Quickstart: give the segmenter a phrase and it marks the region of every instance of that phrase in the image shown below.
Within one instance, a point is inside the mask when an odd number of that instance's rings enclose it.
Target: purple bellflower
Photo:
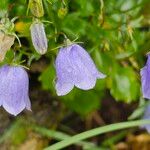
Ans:
[[[141,74],[142,89],[143,97],[149,99],[150,99],[150,54],[148,54],[148,58],[146,64],[141,70],[140,74]]]
[[[85,90],[88,90],[94,88],[97,79],[100,78],[105,78],[105,75],[98,71],[93,61],[88,53],[80,46],[76,44],[72,44],[67,47],[63,48],[60,49],[58,55],[56,59],[56,69],[57,79],[55,88],[56,88],[57,95],[59,95],[59,96],[68,94],[73,88],[75,86],[78,88]]]
[[[11,114],[16,116],[17,115],[24,109],[27,108],[25,109],[31,110],[31,105],[28,94],[29,82],[28,76],[26,72],[22,67],[18,66],[13,66],[5,65],[0,68],[0,106],[3,106],[5,110]]]
[[[150,104],[148,104],[145,110],[144,114],[143,119],[150,119]],[[148,125],[142,125],[141,128],[145,128],[150,134],[150,124],[146,124]]]
[[[48,44],[46,36],[44,27],[43,23],[39,22],[35,22],[33,23],[32,24],[30,28],[32,41],[32,42],[35,49],[38,53],[42,55],[46,53],[47,52]]]

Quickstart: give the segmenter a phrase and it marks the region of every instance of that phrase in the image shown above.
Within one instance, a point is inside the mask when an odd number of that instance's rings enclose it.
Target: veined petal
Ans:
[[[14,99],[16,97],[12,97],[6,96],[10,99],[9,100],[3,99],[3,106],[7,112],[15,116],[19,114],[25,107],[25,104],[22,100],[21,102],[16,100],[15,102]],[[19,106],[18,104],[19,102]]]
[[[78,55],[79,54],[75,52],[77,51],[71,50],[70,55],[71,58],[73,62],[74,72],[73,77],[74,75],[74,82],[75,86],[81,89],[86,90],[92,89],[95,86],[96,82],[96,77],[94,77],[90,71],[86,68],[83,62]]]
[[[141,76],[142,88],[143,97],[149,99],[150,99],[150,55],[148,55],[148,59],[145,67],[142,68],[140,72]]]
[[[72,63],[69,57],[69,51],[70,47],[66,48],[64,48],[60,49],[60,50],[56,59],[56,72],[57,76],[56,87],[56,91],[58,95],[64,95],[70,92],[73,88],[74,84],[74,80],[72,75],[74,70],[73,70],[72,66],[71,62]]]
[[[2,105],[5,109],[7,111],[11,114],[15,115],[15,116],[21,112],[21,111],[27,107],[29,110],[31,106],[29,101],[28,92],[28,86],[29,82],[27,73],[26,72],[23,68],[19,67],[11,66],[4,65],[6,66],[1,67],[0,70],[0,100],[2,101]]]
[[[107,76],[103,74],[104,73],[99,72],[90,56],[86,50],[85,50],[80,46],[76,44],[73,44],[72,47],[71,51],[73,52],[74,50],[74,54],[75,52],[77,56],[75,56],[79,59],[80,59],[84,66],[85,67],[90,71],[92,75],[98,78],[104,78]]]
[[[65,81],[62,82],[58,80],[56,83],[56,91],[58,96],[62,96],[67,94],[73,89],[74,85],[71,83],[63,82]]]
[[[98,71],[93,61],[87,52],[81,47],[75,44],[74,44],[70,50],[70,59],[72,60],[75,74],[74,75],[74,82],[75,86],[79,88],[84,90],[88,90],[94,88],[94,87],[96,83],[97,78],[103,78],[104,76],[103,74]]]

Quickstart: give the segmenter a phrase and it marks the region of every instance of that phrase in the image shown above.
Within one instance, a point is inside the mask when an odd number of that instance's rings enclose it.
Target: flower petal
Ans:
[[[3,66],[4,67],[0,68],[0,76],[1,80],[0,81],[0,99],[2,102],[2,106],[11,114],[15,115],[15,116],[21,112],[25,107],[28,107],[30,110],[30,105],[28,101],[29,100],[28,95],[28,76],[26,72],[23,68],[19,67]],[[28,104],[28,106],[25,105]]]
[[[57,81],[56,86],[56,91],[58,96],[62,96],[67,94],[73,89],[74,85],[71,83],[66,83],[62,82],[62,83],[59,81]]]
[[[142,68],[140,72],[141,76],[142,88],[143,97],[149,99],[150,99],[150,55],[148,55],[148,59],[145,67]]]
[[[85,50],[80,46],[76,44],[73,44],[72,47],[71,51],[74,51],[78,56],[77,57],[81,60],[83,64],[92,74],[94,76],[98,78],[104,78],[107,76],[103,74],[104,73],[99,72],[90,56],[86,50]]]
[[[79,88],[84,90],[88,90],[93,88],[95,86],[97,78],[103,78],[106,76],[104,75],[98,71],[95,65],[90,56],[83,48],[76,44],[74,44],[64,48],[61,48],[56,59],[56,71],[57,77],[56,86],[56,90],[58,95],[64,95],[68,93],[73,89],[74,85]]]
[[[60,50],[56,59],[56,72],[57,76],[56,87],[56,91],[58,95],[65,95],[70,92],[73,88],[74,84],[74,80],[72,75],[73,73],[72,63],[69,57],[69,51],[70,47],[66,48],[64,48],[60,49]]]
[[[0,99],[0,106],[2,106],[2,99]]]
[[[74,70],[74,82],[75,86],[81,89],[86,90],[92,89],[95,85],[96,83],[96,79],[99,78],[103,78],[104,76],[103,74],[98,71],[94,63],[87,52],[81,47],[75,44],[74,44],[70,50],[70,58],[72,61],[73,66]]]
[[[26,109],[30,111],[31,111],[31,103],[29,97],[25,99],[27,100],[25,101],[26,103]]]

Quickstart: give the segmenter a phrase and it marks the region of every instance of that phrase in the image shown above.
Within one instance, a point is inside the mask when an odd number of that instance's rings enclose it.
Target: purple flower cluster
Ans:
[[[69,93],[73,88],[75,86],[80,89],[87,90],[94,88],[97,79],[101,78],[105,78],[105,75],[98,71],[93,61],[88,53],[80,46],[76,44],[72,44],[67,47],[61,48],[56,59],[56,66],[55,64],[57,77],[56,85],[56,89],[57,95],[65,95]],[[19,114],[22,110],[26,108],[26,109],[31,110],[31,106],[28,94],[29,87],[29,81],[28,76],[26,72],[22,67],[18,66],[13,66],[5,65],[0,68],[0,106],[3,106],[7,112],[8,111],[11,114],[15,115]]]

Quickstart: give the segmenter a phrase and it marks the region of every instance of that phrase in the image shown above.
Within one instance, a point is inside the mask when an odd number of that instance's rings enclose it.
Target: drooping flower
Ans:
[[[27,108],[25,109],[31,110],[31,105],[28,94],[29,82],[28,76],[26,72],[22,67],[18,66],[13,66],[5,65],[0,68],[0,106],[3,106],[5,110],[11,114],[16,116],[17,115],[24,109]]]
[[[150,104],[148,104],[145,110],[144,114],[143,119],[150,119]],[[146,124],[148,125],[142,125],[141,128],[145,128],[150,134],[150,124]]]
[[[32,23],[30,28],[32,41],[33,45],[35,49],[38,53],[43,55],[44,54],[47,52],[48,44],[46,36],[44,27],[43,23],[39,22],[35,22],[33,23]]]
[[[148,54],[148,58],[145,66],[142,68],[140,73],[141,75],[142,90],[143,96],[145,98],[150,99],[150,54]]]
[[[65,95],[69,93],[73,88],[75,86],[78,88],[85,90],[88,90],[94,88],[97,79],[100,78],[104,78],[105,76],[105,75],[98,71],[93,61],[88,53],[80,46],[76,44],[73,44],[69,46],[64,48],[61,48],[56,59],[56,75],[57,73],[56,89],[57,95]]]

